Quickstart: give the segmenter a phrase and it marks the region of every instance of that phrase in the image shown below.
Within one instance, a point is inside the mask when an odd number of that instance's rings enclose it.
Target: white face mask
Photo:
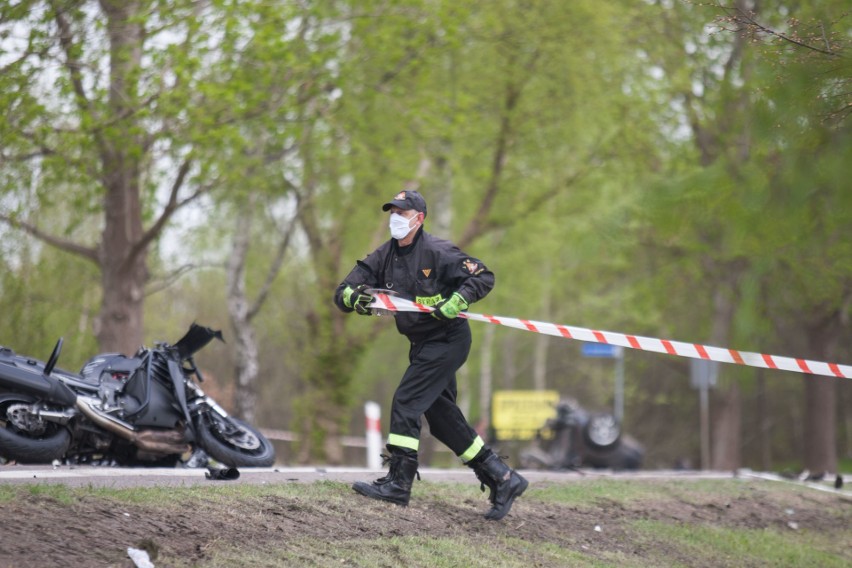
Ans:
[[[411,220],[397,213],[390,213],[389,225],[391,236],[395,239],[400,240],[405,238],[413,228],[409,227]]]

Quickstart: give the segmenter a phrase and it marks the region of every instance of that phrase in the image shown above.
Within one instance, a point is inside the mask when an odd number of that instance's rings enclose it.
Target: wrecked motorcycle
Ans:
[[[644,447],[630,436],[622,433],[620,423],[613,415],[605,413],[590,413],[572,399],[566,398],[561,400],[556,406],[556,416],[546,421],[545,425],[538,431],[533,443],[520,454],[520,460],[522,467],[530,469],[546,469],[555,470],[574,469],[582,467],[605,468],[616,470],[635,470],[641,467],[644,455]]]
[[[274,464],[275,453],[271,442],[252,426],[231,416],[199,387],[203,377],[192,356],[215,338],[223,339],[219,331],[193,324],[185,336],[173,345],[162,342],[151,348],[142,347],[131,357],[113,353],[96,355],[87,361],[78,375],[56,367],[64,340],[60,338],[46,363],[0,346],[0,457],[23,463],[50,463],[58,459],[70,463],[112,463],[131,466],[175,466],[188,454],[205,453],[222,464],[233,467],[264,467]]]

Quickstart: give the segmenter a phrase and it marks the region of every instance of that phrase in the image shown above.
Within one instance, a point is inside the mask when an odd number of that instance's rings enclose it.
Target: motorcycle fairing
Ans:
[[[124,375],[125,378],[135,371],[144,362],[140,359],[135,357],[130,358],[118,353],[105,353],[93,357],[86,362],[81,371],[82,378],[87,381],[99,383],[106,378],[103,374],[108,373],[112,376],[117,376]]]
[[[156,380],[149,380],[147,385],[148,391],[147,404],[130,420],[134,427],[174,428],[185,421],[185,414],[175,403],[175,398],[170,388]]]
[[[215,338],[224,341],[221,331],[216,330],[193,323],[188,331],[173,347],[177,350],[180,360],[185,360],[204,347]]]
[[[121,406],[123,419],[137,428],[149,427],[171,429],[186,421],[185,402],[179,400],[183,390],[172,376],[171,362],[164,366],[165,360],[159,359],[158,372],[152,372],[151,366],[152,356],[149,352],[140,357],[127,357],[121,354],[113,353],[101,354],[90,359],[83,368],[84,378],[89,382],[96,382],[99,386],[99,398],[112,407]],[[179,404],[175,404],[173,389],[178,395]]]

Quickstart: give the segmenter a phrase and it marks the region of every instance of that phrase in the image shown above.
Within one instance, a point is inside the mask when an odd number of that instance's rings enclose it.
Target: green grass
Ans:
[[[797,534],[791,530],[783,533],[770,529],[730,529],[712,526],[676,525],[653,521],[635,521],[632,525],[638,532],[637,538],[647,543],[666,543],[665,549],[675,545],[685,567],[691,564],[689,559],[710,558],[720,566],[748,566],[844,568],[849,566],[849,558],[841,558],[841,548],[852,545],[848,537],[845,543],[841,540],[834,543],[818,534],[805,532]],[[669,563],[672,559],[670,554],[659,558],[660,563]]]
[[[221,485],[212,490],[210,486],[198,485],[183,487],[145,487],[117,489],[113,488],[91,487],[73,488],[63,484],[0,484],[0,503],[11,501],[19,497],[22,492],[55,500],[65,504],[70,504],[85,496],[94,496],[132,504],[154,504],[165,507],[180,507],[193,502],[214,502],[231,499],[258,497],[274,495],[284,497],[301,497],[313,500],[341,500],[350,493],[349,484],[327,481],[319,481],[314,483],[287,483],[260,485],[249,484],[235,485]]]
[[[54,484],[43,484],[21,485],[10,484],[6,485],[0,484],[0,504],[12,501],[18,498],[22,493],[26,493],[35,497],[42,497],[48,499],[54,500],[61,504],[68,505],[76,501],[79,492],[64,485]]]
[[[307,566],[327,567],[342,566],[357,566],[365,568],[395,566],[445,568],[467,567],[474,568],[527,568],[537,566],[605,567],[624,568],[711,566],[748,566],[846,568],[850,560],[836,553],[802,543],[800,539],[791,540],[788,535],[770,530],[736,530],[713,527],[678,526],[654,521],[638,521],[631,524],[634,531],[632,537],[643,549],[642,555],[630,555],[620,551],[575,550],[548,543],[531,542],[508,538],[493,539],[396,537],[384,539],[363,539],[331,543],[314,539],[299,539],[275,548],[255,549],[248,552],[243,548],[227,547],[218,549],[204,565],[212,567],[250,566],[254,567]],[[821,540],[818,535],[803,535],[806,540]],[[831,546],[822,541],[819,546]]]
[[[658,499],[662,496],[669,498],[680,496],[716,494],[722,482],[727,493],[737,494],[742,484],[737,481],[668,481],[664,483],[651,482],[635,483],[618,480],[594,478],[596,479],[573,481],[569,483],[559,483],[543,482],[531,485],[524,498],[533,498],[554,503],[563,503],[577,506],[598,504],[602,501],[636,502],[651,498]],[[479,484],[474,478],[468,484],[455,484],[424,482],[415,484],[413,495],[422,494],[452,502],[462,498],[472,498],[479,499],[482,495]]]
[[[555,546],[528,542],[516,539],[500,539],[499,543],[473,540],[463,537],[451,539],[445,538],[393,537],[386,539],[347,541],[330,544],[326,541],[304,539],[290,545],[297,546],[298,550],[288,550],[286,546],[274,549],[254,550],[247,556],[245,550],[234,548],[220,550],[204,565],[212,568],[240,566],[264,567],[303,566],[331,567],[338,566],[381,567],[391,566],[447,568],[467,567],[474,568],[529,568],[533,566],[621,566],[618,562],[607,563],[589,559],[581,553]]]
[[[74,488],[59,484],[0,485],[0,509],[19,500],[50,500],[36,508],[56,512],[59,508],[101,510],[111,502],[128,508],[134,517],[186,519],[177,509],[203,511],[206,519],[221,516],[222,523],[253,523],[258,539],[254,542],[239,542],[215,531],[192,537],[206,551],[200,565],[166,550],[154,565],[193,567],[357,566],[366,568],[411,567],[555,568],[563,566],[637,568],[651,566],[816,566],[829,568],[852,565],[852,501],[848,496],[828,494],[793,484],[740,480],[701,480],[643,481],[595,478],[564,483],[539,483],[530,487],[518,512],[499,523],[480,522],[476,509],[486,510],[486,502],[476,483],[416,482],[410,509],[373,503],[353,494],[349,484],[339,482],[199,485],[183,487],[117,489],[88,487]],[[409,530],[401,534],[388,530],[401,521],[407,527],[425,526],[423,533]],[[361,526],[363,531],[336,535],[334,526]],[[310,519],[312,531],[299,529],[303,518]],[[794,529],[785,524],[793,519],[801,521]]]
[[[612,479],[597,479],[566,484],[555,484],[539,488],[532,486],[530,496],[537,495],[544,500],[575,505],[586,505],[595,504],[601,501],[638,502],[647,499],[698,499],[711,495],[717,495],[722,492],[734,498],[748,489],[740,482],[735,480],[707,480],[685,481],[680,480],[652,481],[638,483]]]

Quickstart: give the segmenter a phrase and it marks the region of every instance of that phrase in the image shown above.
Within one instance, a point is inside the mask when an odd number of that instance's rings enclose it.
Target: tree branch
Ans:
[[[826,49],[820,48],[770,28],[758,22],[751,11],[746,10],[740,6],[732,7],[725,6],[720,4],[719,8],[723,10],[728,17],[722,20],[741,26],[736,29],[730,30],[722,25],[720,27],[726,30],[740,33],[747,32],[753,37],[762,34],[775,37],[781,40],[803,48],[815,52],[832,57],[840,57],[841,54],[832,50],[823,29],[822,37],[826,44]]]
[[[168,202],[161,213],[159,217],[152,226],[148,229],[134,246],[128,257],[128,261],[132,260],[154,240],[159,236],[167,222],[177,210],[199,197],[207,191],[208,187],[201,188],[192,195],[182,201],[178,201],[178,194],[191,167],[191,159],[186,159],[181,165],[172,186]]]
[[[204,268],[222,268],[219,264],[202,263],[202,264],[189,263],[181,266],[168,274],[159,281],[146,286],[145,297],[150,296],[168,288],[181,277],[193,270]]]
[[[477,212],[471,220],[463,233],[458,246],[464,248],[485,231],[491,225],[487,220],[500,189],[503,171],[514,132],[513,115],[519,103],[524,89],[533,76],[541,52],[537,48],[526,61],[522,61],[516,66],[526,75],[516,81],[509,80],[506,85],[500,129],[492,159],[491,175],[483,198]],[[510,68],[516,63],[513,58]]]
[[[42,56],[47,52],[47,49],[43,49],[38,51],[32,51],[28,49],[21,53],[20,57],[11,61],[0,68],[0,76],[7,75],[15,68],[20,66],[28,58],[33,55]]]
[[[257,315],[267,298],[273,284],[283,265],[284,258],[287,251],[293,234],[297,225],[297,221],[301,213],[301,207],[299,207],[284,234],[282,240],[279,244],[276,253],[265,280],[258,295],[246,314],[246,318],[249,322]]]
[[[65,55],[65,59],[64,64],[69,74],[74,91],[77,104],[81,112],[85,112],[93,116],[91,104],[86,94],[83,84],[83,79],[81,71],[82,65],[73,55],[73,33],[70,25],[62,9],[55,0],[50,2],[55,14],[55,19],[59,32],[59,43]],[[97,131],[95,133],[96,139],[103,152],[105,148],[105,142]]]
[[[17,229],[24,231],[39,240],[60,250],[71,253],[91,261],[100,267],[100,260],[97,248],[83,246],[78,243],[49,234],[43,231],[36,226],[27,222],[12,217],[4,213],[0,213],[0,220]]]
[[[499,191],[501,178],[506,159],[509,142],[513,132],[511,117],[512,110],[516,107],[521,91],[513,84],[507,84],[506,93],[500,128],[492,158],[492,164],[491,173],[484,196],[476,213],[468,224],[459,241],[458,246],[463,249],[482,233],[486,225],[486,220]]]

